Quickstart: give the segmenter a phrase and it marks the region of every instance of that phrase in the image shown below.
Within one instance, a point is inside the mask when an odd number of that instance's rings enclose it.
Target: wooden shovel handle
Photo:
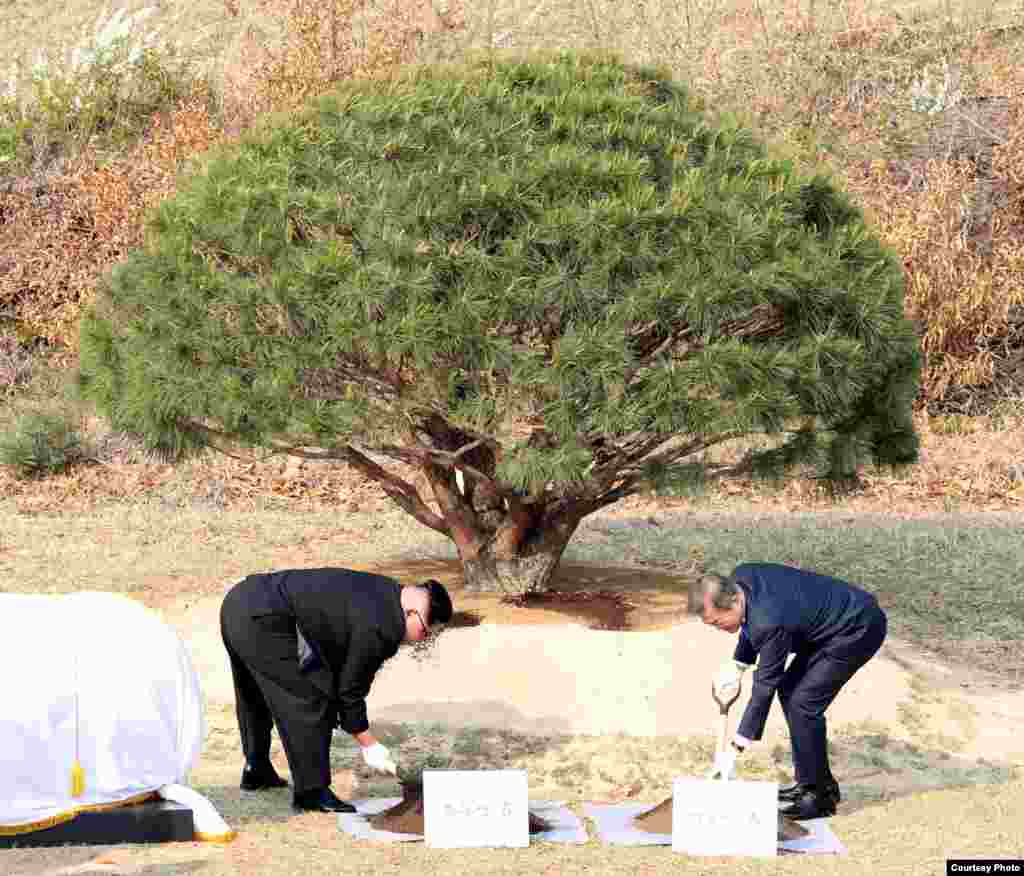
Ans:
[[[726,744],[728,724],[728,712],[733,703],[739,698],[741,690],[741,686],[737,686],[736,692],[729,700],[723,700],[719,698],[713,682],[712,685],[712,696],[714,700],[719,707],[721,719],[717,751],[722,752],[726,751]]]

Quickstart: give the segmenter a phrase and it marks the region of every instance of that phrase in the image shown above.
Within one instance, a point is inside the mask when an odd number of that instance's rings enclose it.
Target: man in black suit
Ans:
[[[427,640],[431,625],[449,622],[453,606],[445,587],[435,580],[403,587],[393,578],[343,569],[320,568],[251,575],[230,589],[221,608],[221,633],[230,660],[236,695],[236,711],[246,763],[240,785],[244,791],[287,786],[270,763],[271,728],[276,723],[291,771],[294,808],[302,810],[351,813],[355,808],[332,793],[329,754],[333,727],[338,726],[356,738],[367,766],[393,773],[397,770],[389,752],[369,731],[365,700],[377,670],[403,643]]]
[[[706,575],[703,581],[703,622],[729,633],[740,632],[733,659],[721,669],[713,682],[720,695],[736,691],[743,671],[758,660],[749,701],[732,744],[732,750],[715,769],[724,776],[734,767],[736,757],[752,740],[760,740],[773,698],[777,692],[790,732],[796,783],[780,790],[780,812],[798,820],[833,815],[842,795],[828,763],[825,711],[848,680],[877,653],[887,633],[887,618],[873,595],[841,580],[783,565],[754,563],[738,565],[730,576]],[[795,655],[788,669],[785,664],[790,653]]]

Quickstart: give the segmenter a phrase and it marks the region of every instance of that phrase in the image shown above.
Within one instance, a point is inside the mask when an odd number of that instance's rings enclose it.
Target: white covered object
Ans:
[[[183,783],[200,752],[206,731],[200,687],[187,650],[174,631],[154,613],[126,597],[107,593],[81,593],[58,596],[0,594],[0,832],[10,834],[45,828],[75,816],[80,811],[132,802],[168,786]],[[80,795],[73,795],[73,767],[79,762],[85,779]],[[224,825],[206,815],[205,824]]]

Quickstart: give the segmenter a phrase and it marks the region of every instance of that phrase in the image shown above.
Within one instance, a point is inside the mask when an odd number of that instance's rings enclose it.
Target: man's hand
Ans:
[[[393,760],[389,751],[383,744],[376,742],[375,743],[362,749],[362,755],[366,765],[372,768],[395,775],[397,774],[397,767]]]
[[[744,664],[731,660],[723,663],[713,679],[713,689],[718,698],[722,700],[732,699],[740,691],[742,674],[748,667]]]
[[[713,769],[708,775],[708,779],[718,779],[727,780],[735,778],[735,769],[738,752],[734,748],[730,747],[724,751],[716,752]]]

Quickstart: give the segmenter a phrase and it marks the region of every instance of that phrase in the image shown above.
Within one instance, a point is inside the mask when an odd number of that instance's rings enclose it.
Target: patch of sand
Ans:
[[[473,725],[526,733],[626,734],[640,736],[706,734],[717,728],[717,708],[710,698],[710,679],[721,663],[730,658],[735,639],[685,615],[671,628],[644,632],[591,630],[579,624],[504,625],[485,622],[475,627],[450,629],[441,635],[428,660],[417,659],[404,649],[381,668],[367,701],[371,720],[443,722],[455,726]],[[206,597],[182,607],[169,606],[160,611],[187,643],[209,704],[231,704],[234,696],[228,663],[219,634],[220,597]],[[832,724],[870,720],[898,725],[901,705],[910,701],[910,673],[886,657],[885,646],[880,654],[846,686],[828,712]],[[784,721],[776,703],[766,728],[765,743],[784,741]],[[735,728],[741,710],[734,708],[730,726]]]
[[[730,659],[736,638],[706,626],[689,612],[688,585],[677,575],[643,569],[565,564],[556,587],[621,591],[635,608],[627,617],[641,629],[613,630],[587,628],[593,617],[573,622],[562,607],[507,605],[498,594],[467,593],[456,578],[457,567],[449,560],[431,560],[380,569],[405,580],[437,577],[449,585],[457,611],[471,614],[474,625],[448,628],[425,659],[404,648],[380,670],[367,701],[370,721],[441,723],[454,728],[472,726],[526,734],[625,734],[631,736],[706,736],[718,730],[718,713],[710,695],[711,678],[721,663]],[[962,673],[914,658],[914,648],[890,638],[877,656],[847,684],[828,711],[830,733],[869,721],[897,739],[911,740],[908,713],[931,724],[925,729],[935,736],[954,740],[954,755],[1024,763],[1024,746],[1018,730],[1024,720],[1024,693],[965,687]],[[220,595],[183,599],[154,606],[187,642],[209,705],[233,705],[233,686],[219,631]],[[769,717],[762,744],[789,747],[785,722],[776,700]],[[749,692],[750,676],[745,677],[743,695],[730,714],[730,730],[735,730]]]

